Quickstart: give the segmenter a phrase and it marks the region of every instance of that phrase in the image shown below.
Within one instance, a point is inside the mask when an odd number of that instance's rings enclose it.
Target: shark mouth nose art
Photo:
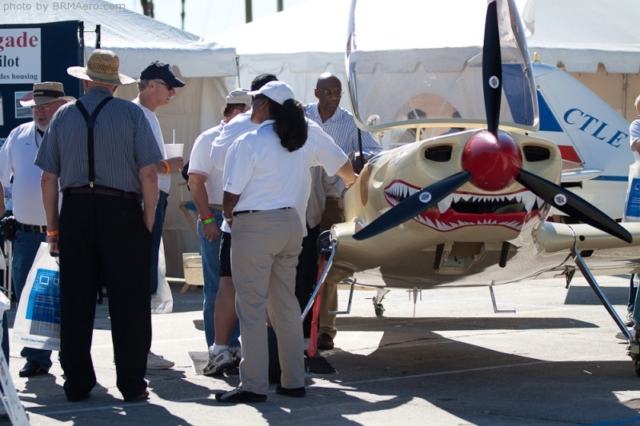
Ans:
[[[418,222],[432,229],[445,232],[468,226],[484,225],[501,226],[518,231],[522,230],[524,224],[534,217],[538,217],[539,213],[545,206],[545,202],[528,190],[522,190],[514,193],[494,195],[483,195],[470,193],[456,192],[450,194],[438,203],[436,207],[431,208],[413,218]],[[407,198],[421,189],[400,180],[395,180],[385,188],[385,199],[392,207]]]

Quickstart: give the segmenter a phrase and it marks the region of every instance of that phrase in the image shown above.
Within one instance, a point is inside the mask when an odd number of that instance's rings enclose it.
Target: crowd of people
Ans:
[[[97,295],[107,289],[118,388],[126,402],[147,400],[146,369],[170,369],[174,363],[151,351],[151,298],[158,289],[158,255],[171,179],[185,167],[183,157],[167,158],[156,110],[170,102],[185,83],[176,77],[170,65],[155,61],[142,71],[137,79],[119,73],[119,59],[114,52],[98,49],[91,54],[86,67],[71,67],[66,72],[81,80],[84,93],[78,100],[65,95],[61,82],[35,83],[32,100],[22,104],[32,108],[34,120],[13,130],[0,151],[0,179],[4,187],[12,186],[17,233],[10,267],[18,301],[40,243],[46,241],[60,260],[60,363],[65,375],[64,390],[68,401],[75,402],[88,398],[97,381],[90,352]],[[293,397],[305,396],[304,347],[311,330],[300,321],[301,307],[305,307],[316,283],[318,258],[314,247],[319,232],[342,220],[338,199],[358,178],[346,154],[352,151],[374,153],[382,149],[369,133],[359,131],[350,113],[339,106],[343,92],[339,78],[326,72],[318,78],[315,94],[319,102],[305,106],[296,100],[292,88],[269,73],[256,77],[248,90],[237,88],[227,95],[220,124],[202,133],[195,141],[189,160],[188,182],[199,215],[198,226],[204,277],[203,321],[209,360],[202,374],[215,376],[239,365],[240,385],[233,391],[216,394],[216,400],[227,404],[266,401],[268,390],[267,325],[276,332],[282,375],[276,393]],[[332,349],[335,335],[336,278],[330,276],[324,289],[318,348]],[[30,377],[49,373],[52,352],[25,347],[20,354],[27,360],[19,376]],[[137,83],[139,94],[132,102],[113,97],[120,86]]]

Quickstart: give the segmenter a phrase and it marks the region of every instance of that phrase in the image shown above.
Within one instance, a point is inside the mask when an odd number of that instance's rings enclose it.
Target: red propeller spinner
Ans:
[[[506,133],[498,131],[496,136],[487,130],[482,130],[471,137],[467,143],[462,155],[462,167],[472,175],[471,183],[482,190],[493,191],[502,189],[515,182],[522,165],[522,154],[512,137]]]

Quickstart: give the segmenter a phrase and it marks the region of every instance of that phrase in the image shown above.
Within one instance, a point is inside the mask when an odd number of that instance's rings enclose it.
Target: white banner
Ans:
[[[31,84],[41,80],[41,32],[40,28],[27,28],[21,29],[17,28],[15,29],[0,29],[0,84],[21,84],[26,83]]]

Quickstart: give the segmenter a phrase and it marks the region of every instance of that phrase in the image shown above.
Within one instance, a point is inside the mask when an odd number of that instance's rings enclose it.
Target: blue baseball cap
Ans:
[[[176,77],[172,70],[171,66],[169,64],[165,64],[158,61],[155,61],[142,71],[140,76],[140,80],[154,80],[156,79],[164,81],[168,86],[173,87],[182,87],[186,84]]]

